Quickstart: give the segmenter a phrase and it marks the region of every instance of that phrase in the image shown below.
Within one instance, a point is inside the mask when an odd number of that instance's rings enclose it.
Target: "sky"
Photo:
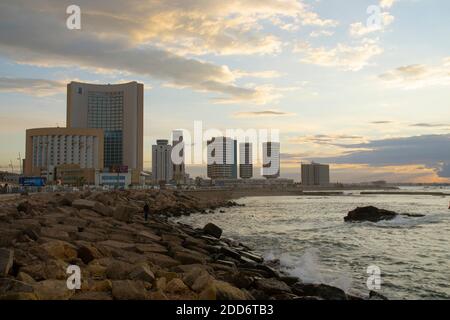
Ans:
[[[65,126],[66,112],[66,84],[71,81],[98,83],[118,83],[137,81],[145,84],[144,147],[144,166],[151,169],[151,145],[158,139],[170,139],[171,130],[179,128],[193,131],[194,121],[201,121],[204,129],[274,129],[280,131],[283,176],[300,180],[300,163],[311,161],[330,163],[332,182],[359,182],[379,180],[394,182],[450,182],[450,40],[448,42],[450,2],[443,0],[197,0],[1,0],[0,5],[0,170],[9,170],[11,160],[15,169],[19,167],[18,154],[24,155],[26,128]],[[66,8],[74,4],[81,8],[81,29],[68,29]],[[193,175],[205,175],[204,166],[190,166],[187,170]]]

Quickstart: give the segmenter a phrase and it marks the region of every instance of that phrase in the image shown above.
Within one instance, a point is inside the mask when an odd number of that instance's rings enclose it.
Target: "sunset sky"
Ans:
[[[450,175],[450,2],[444,0],[187,0],[1,0],[0,6],[0,170],[7,170],[11,159],[18,170],[18,153],[24,154],[26,128],[65,126],[66,102],[66,84],[72,80],[96,83],[115,83],[138,81],[145,84],[145,168],[151,168],[151,145],[159,138],[169,139],[171,130],[179,128],[192,130],[194,121],[201,120],[204,128],[280,129],[283,176],[299,180],[299,162],[313,160],[332,164],[331,181],[349,182],[381,180],[400,182],[448,182]],[[66,7],[76,3],[81,9],[81,30],[66,29]],[[373,4],[381,9],[381,25],[377,28],[369,28],[367,8]],[[192,175],[203,174],[199,168],[189,168]]]

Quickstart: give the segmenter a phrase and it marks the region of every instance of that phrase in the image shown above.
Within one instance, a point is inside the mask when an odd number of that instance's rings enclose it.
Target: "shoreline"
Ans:
[[[362,299],[347,294],[340,289],[323,284],[304,284],[297,278],[286,275],[276,269],[276,261],[265,261],[244,244],[221,237],[222,230],[213,224],[200,229],[170,221],[164,216],[197,213],[235,205],[228,197],[195,195],[186,192],[164,190],[160,191],[132,191],[68,194],[37,194],[20,197],[20,203],[14,199],[2,200],[0,204],[0,299],[42,299],[121,300],[134,299],[175,300],[182,299],[253,300],[278,299],[335,300]],[[65,269],[70,263],[80,266],[83,275],[81,290],[67,290]],[[142,205],[146,202],[150,203],[151,217],[148,222],[143,220]]]

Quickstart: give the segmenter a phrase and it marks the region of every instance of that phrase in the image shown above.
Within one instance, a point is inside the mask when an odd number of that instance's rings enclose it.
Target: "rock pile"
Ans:
[[[262,258],[241,243],[221,237],[222,229],[210,223],[203,229],[194,229],[189,226],[170,221],[164,216],[159,216],[154,213],[186,214],[219,207],[224,204],[219,201],[210,202],[176,191],[153,192],[133,191],[123,192],[63,194],[44,194],[21,196],[20,203],[14,200],[0,202],[0,299],[72,299],[76,300],[181,299],[353,299],[341,290],[330,286],[302,284],[298,278],[284,276],[264,262]],[[81,270],[81,290],[69,290],[66,281],[69,276],[66,272],[69,265],[77,265]],[[144,221],[141,208],[145,202],[149,203],[153,213],[148,221]]]

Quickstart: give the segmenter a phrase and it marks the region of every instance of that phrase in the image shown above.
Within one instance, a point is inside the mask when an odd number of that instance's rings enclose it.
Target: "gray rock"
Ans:
[[[72,202],[72,207],[74,207],[80,210],[83,209],[93,209],[95,205],[96,202],[84,199],[77,199]]]
[[[255,282],[255,287],[260,290],[264,291],[266,293],[271,294],[275,294],[279,293],[288,292],[290,293],[291,291],[290,287],[285,283],[274,278],[264,279],[265,278],[261,279],[257,279]]]
[[[0,295],[9,294],[13,293],[28,292],[28,293],[33,292],[33,288],[31,285],[24,282],[8,278],[0,278]]]
[[[7,276],[9,272],[12,267],[14,258],[14,251],[10,249],[0,248],[0,276]]]
[[[212,223],[209,223],[204,226],[203,230],[205,233],[218,239],[220,239],[220,238],[222,234],[222,229],[216,225]]]
[[[103,216],[112,216],[113,212],[113,209],[107,206],[106,206],[100,202],[95,202],[95,204],[92,210],[102,215]]]
[[[327,300],[348,300],[348,297],[344,291],[338,288],[323,284],[305,284],[297,283],[292,287],[293,292],[299,296],[306,296],[310,297],[312,296],[321,298]]]
[[[113,214],[113,217],[118,220],[125,222],[132,222],[132,220],[133,216],[138,212],[137,208],[129,206],[123,205],[117,207]]]
[[[155,276],[154,274],[147,265],[139,265],[132,270],[130,274],[130,279],[135,280],[140,280],[152,283],[155,281]]]

